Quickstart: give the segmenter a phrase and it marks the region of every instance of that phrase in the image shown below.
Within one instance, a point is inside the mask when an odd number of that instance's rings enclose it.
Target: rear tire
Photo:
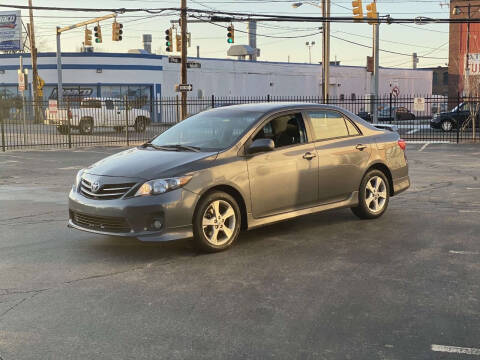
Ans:
[[[235,199],[227,193],[215,191],[202,198],[197,206],[193,221],[194,244],[199,251],[212,253],[225,250],[232,246],[239,235],[241,226],[241,214],[240,209]]]
[[[89,119],[83,119],[80,121],[79,128],[80,134],[84,135],[93,133],[93,120]]]
[[[357,207],[352,207],[351,210],[357,216],[362,219],[374,219],[383,215],[388,206],[390,194],[389,193],[390,186],[387,178],[384,173],[378,170],[371,170],[363,177],[359,190],[359,203]]]
[[[441,124],[441,127],[444,132],[448,132],[452,131],[453,127],[453,124],[451,120],[443,120]]]
[[[141,133],[145,132],[147,123],[147,120],[144,118],[137,118],[134,125],[136,132]]]

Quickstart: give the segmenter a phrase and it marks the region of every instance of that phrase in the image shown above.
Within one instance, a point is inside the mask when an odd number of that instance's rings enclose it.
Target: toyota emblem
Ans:
[[[100,186],[99,182],[97,181],[95,181],[91,183],[91,188],[92,192],[97,192],[99,190]]]

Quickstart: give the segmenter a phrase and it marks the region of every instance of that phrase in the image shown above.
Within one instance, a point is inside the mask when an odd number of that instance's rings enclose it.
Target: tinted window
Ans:
[[[340,113],[332,111],[313,111],[308,113],[310,117],[313,128],[313,135],[315,140],[320,140],[341,137],[350,136],[346,126],[344,118]]]
[[[306,141],[305,129],[302,115],[299,113],[280,116],[275,118],[270,121],[255,135],[253,139],[266,138],[273,140],[276,148],[307,142]]]
[[[114,102],[111,100],[106,100],[105,103],[106,109],[110,110],[114,109]]]
[[[248,111],[234,111],[227,109],[218,109],[203,112],[192,116],[177,124],[154,139],[152,143],[158,146],[175,145],[184,145],[195,146],[207,151],[212,150],[220,150],[228,148],[237,142],[239,137],[257,121],[264,114],[260,112]]]

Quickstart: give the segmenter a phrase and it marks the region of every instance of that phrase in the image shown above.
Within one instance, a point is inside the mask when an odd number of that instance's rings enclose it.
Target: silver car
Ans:
[[[334,106],[296,103],[259,103],[224,107],[203,112],[186,119],[145,144],[108,157],[80,171],[69,195],[69,227],[99,234],[135,237],[144,241],[163,241],[194,237],[194,242],[201,250],[213,252],[226,249],[232,245],[241,231],[304,215],[335,208],[351,208],[354,214],[363,219],[375,219],[386,211],[391,196],[399,194],[410,186],[404,142],[397,133],[378,129],[348,111]]]

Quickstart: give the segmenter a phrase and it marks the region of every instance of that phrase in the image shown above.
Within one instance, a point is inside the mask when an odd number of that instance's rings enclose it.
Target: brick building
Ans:
[[[470,59],[480,59],[480,23],[451,23],[449,30],[449,78],[448,85],[449,89],[448,93],[450,97],[454,97],[465,92],[465,76],[466,58],[467,50],[470,55]],[[480,0],[450,0],[450,17],[454,19],[457,18],[480,18]],[[480,75],[480,61],[474,60],[469,60],[470,76]]]

